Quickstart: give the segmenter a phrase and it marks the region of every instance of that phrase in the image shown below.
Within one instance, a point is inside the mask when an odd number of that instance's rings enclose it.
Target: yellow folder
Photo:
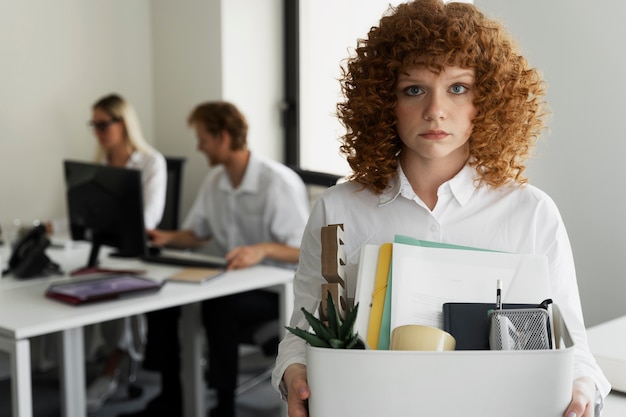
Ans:
[[[392,243],[385,243],[380,246],[379,253],[376,276],[372,298],[372,304],[367,335],[367,343],[371,349],[377,349],[384,306],[388,279],[392,255]]]

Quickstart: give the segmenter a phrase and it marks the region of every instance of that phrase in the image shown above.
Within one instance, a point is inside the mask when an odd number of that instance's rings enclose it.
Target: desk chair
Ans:
[[[272,320],[250,329],[245,332],[245,339],[241,342],[245,345],[244,349],[253,346],[262,351],[264,357],[275,357],[277,352],[275,351],[280,335],[281,324],[276,320]],[[305,184],[307,191],[311,208],[321,195],[325,189],[334,185],[343,177],[338,175],[320,172],[305,170],[292,166],[290,166],[301,178]],[[275,364],[273,362],[261,372],[240,383],[236,390],[236,395],[240,395],[270,378]],[[239,374],[244,373],[247,369],[242,369]]]
[[[183,167],[186,160],[185,158],[170,157],[166,157],[167,175],[166,200],[162,219],[157,228],[165,230],[177,230],[179,226],[180,200],[182,188]]]

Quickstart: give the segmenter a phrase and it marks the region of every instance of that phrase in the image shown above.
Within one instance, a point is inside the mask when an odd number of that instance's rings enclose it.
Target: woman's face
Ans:
[[[398,99],[395,111],[397,119],[397,132],[403,144],[403,156],[433,162],[437,160],[466,160],[469,155],[469,146],[468,142],[473,126],[473,119],[477,112],[473,103],[474,97],[475,70],[453,66],[445,68],[440,74],[436,74],[423,67],[417,67],[401,72],[398,77],[396,92]]]
[[[121,146],[126,146],[125,129],[123,121],[116,121],[107,113],[101,109],[97,108],[93,110],[91,123],[94,133],[99,143],[107,152]]]

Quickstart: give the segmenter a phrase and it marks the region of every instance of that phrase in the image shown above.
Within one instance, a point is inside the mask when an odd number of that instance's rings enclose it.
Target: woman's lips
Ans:
[[[443,139],[449,135],[449,133],[444,131],[438,130],[429,130],[431,131],[424,132],[419,135],[425,138],[425,139],[438,140]]]

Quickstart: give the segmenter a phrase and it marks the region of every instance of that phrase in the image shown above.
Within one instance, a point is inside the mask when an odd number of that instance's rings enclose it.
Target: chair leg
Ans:
[[[129,358],[129,367],[127,379],[128,380],[127,393],[129,398],[133,399],[137,398],[141,396],[143,392],[143,388],[137,383],[137,374],[139,366],[139,362],[133,359],[134,358]]]
[[[249,379],[238,385],[235,391],[235,395],[238,396],[246,392],[260,384],[270,379],[274,366],[272,365],[267,368],[261,373]]]
[[[129,366],[127,378],[128,382],[127,391],[128,397],[132,399],[140,397],[143,393],[143,389],[137,382],[137,373],[144,356],[143,351],[145,347],[145,343],[147,328],[146,319],[144,315],[135,315],[130,318],[131,333],[132,335],[128,353]]]

